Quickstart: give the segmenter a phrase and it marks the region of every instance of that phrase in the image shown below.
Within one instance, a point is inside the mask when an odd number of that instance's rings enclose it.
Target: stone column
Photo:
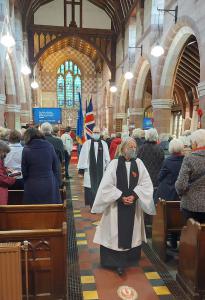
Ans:
[[[109,134],[114,132],[115,130],[114,131],[113,116],[113,106],[109,106],[107,107],[108,119],[108,128]]]
[[[21,128],[20,123],[20,113],[21,107],[20,105],[12,104],[6,104],[5,107],[5,112],[7,112],[7,125],[9,129],[17,129],[17,130]]]
[[[135,127],[136,128],[142,128],[143,124],[144,110],[144,108],[130,108],[129,111],[130,112],[129,123],[130,127],[131,125]]]
[[[205,81],[201,82],[198,85],[199,102],[199,107],[203,110],[202,123],[202,128],[205,128]]]
[[[170,133],[171,115],[171,109],[173,102],[173,100],[171,99],[154,99],[152,100],[153,114],[154,122],[154,126],[158,131],[158,133]]]
[[[0,126],[4,126],[4,119],[5,105],[6,98],[4,94],[0,94]]]

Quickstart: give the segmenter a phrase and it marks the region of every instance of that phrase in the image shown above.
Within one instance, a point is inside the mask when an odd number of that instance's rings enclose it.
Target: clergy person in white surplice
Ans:
[[[81,150],[77,167],[79,174],[84,175],[84,179],[85,201],[85,205],[89,205],[92,207],[96,194],[104,172],[110,161],[110,157],[108,147],[106,143],[100,139],[100,129],[96,126],[93,131],[92,139],[86,141],[83,145]]]
[[[102,267],[114,268],[120,276],[124,273],[124,268],[135,265],[139,260],[141,253],[141,245],[143,241],[146,242],[145,226],[144,225],[143,212],[151,215],[155,215],[155,208],[153,200],[153,185],[147,170],[141,160],[136,158],[136,143],[134,139],[128,137],[121,145],[121,152],[119,158],[111,161],[101,181],[92,209],[91,213],[103,213],[99,226],[96,229],[94,240],[95,243],[100,244],[100,258]]]

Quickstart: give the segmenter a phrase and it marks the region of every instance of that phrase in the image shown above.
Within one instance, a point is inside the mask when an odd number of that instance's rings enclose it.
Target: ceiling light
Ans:
[[[164,54],[164,50],[162,46],[158,45],[156,45],[152,48],[151,53],[151,55],[155,57],[159,57]]]
[[[35,80],[31,82],[31,87],[32,89],[36,89],[40,87],[39,86],[38,82],[34,79]]]
[[[134,77],[133,73],[129,71],[127,72],[126,72],[124,76],[126,78],[124,79],[130,80]]]
[[[10,35],[7,31],[7,34],[2,36],[0,41],[2,45],[3,45],[8,48],[11,47],[13,47],[15,45],[15,41],[12,35]]]
[[[23,75],[27,75],[31,74],[31,70],[29,66],[28,65],[24,65],[23,67],[22,65],[21,72]]]
[[[115,93],[117,92],[117,87],[114,85],[113,84],[110,88],[110,92]]]

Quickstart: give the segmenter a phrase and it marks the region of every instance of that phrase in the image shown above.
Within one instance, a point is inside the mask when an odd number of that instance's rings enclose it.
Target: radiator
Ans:
[[[3,300],[21,300],[22,298],[22,286],[21,263],[21,244],[19,243],[0,243],[0,299]]]

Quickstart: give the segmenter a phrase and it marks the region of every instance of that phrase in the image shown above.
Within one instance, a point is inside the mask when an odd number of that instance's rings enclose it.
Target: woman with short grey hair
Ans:
[[[133,130],[132,135],[132,136],[135,140],[137,144],[138,149],[139,149],[141,145],[145,142],[145,131],[140,128],[137,128]]]
[[[160,171],[158,179],[159,183],[159,185],[155,194],[155,202],[157,202],[159,198],[169,201],[179,200],[179,198],[175,188],[175,184],[184,158],[183,153],[184,146],[182,142],[178,139],[174,139],[170,142],[169,146],[169,150],[170,154],[165,160]]]
[[[205,129],[199,129],[191,134],[192,153],[184,158],[180,172],[177,180],[175,185],[177,192],[181,197],[181,206],[182,212],[186,219],[193,218],[201,223],[205,223],[205,202],[204,198],[205,190]]]

